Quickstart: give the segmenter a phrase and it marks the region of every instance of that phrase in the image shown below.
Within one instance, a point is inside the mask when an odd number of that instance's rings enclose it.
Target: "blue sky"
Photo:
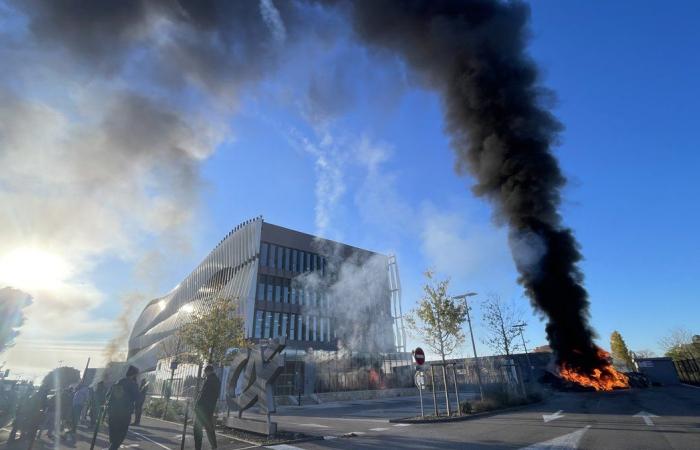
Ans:
[[[133,286],[147,296],[165,292],[180,281],[237,223],[261,214],[270,222],[398,256],[403,286],[403,310],[410,311],[421,294],[422,272],[429,267],[452,279],[452,292],[497,293],[524,311],[530,347],[545,344],[543,325],[520,292],[503,231],[491,223],[491,206],[469,193],[470,178],[455,174],[453,154],[444,132],[440,104],[435,94],[416,85],[397,61],[382,62],[343,37],[316,63],[299,58],[288,61],[256,87],[240,91],[235,113],[227,123],[231,135],[201,162],[203,188],[198,191],[194,223],[188,234],[189,249],[159,261],[148,282],[135,275],[135,257],[114,251],[95,257],[96,264],[81,275],[103,293],[103,302],[92,313],[97,320],[111,320],[122,308],[119,298]],[[699,6],[691,1],[660,5],[656,2],[556,2],[532,1],[532,39],[529,51],[541,68],[543,84],[557,92],[555,112],[565,126],[556,153],[569,182],[564,192],[563,216],[578,238],[586,260],[582,264],[591,301],[591,322],[605,348],[612,330],[620,331],[631,349],[659,350],[657,340],[672,327],[681,326],[699,334],[700,294],[696,283],[700,276],[700,210],[697,199],[700,195],[696,105],[700,104],[697,16]],[[317,78],[320,94],[333,109],[318,111],[304,99],[309,76]],[[112,337],[104,331],[90,330],[70,340],[102,341]],[[139,251],[164,245],[148,235],[138,242]],[[474,310],[477,336],[482,333],[478,300]],[[324,92],[324,79],[335,82]],[[482,354],[490,351],[478,342]]]
[[[557,155],[570,182],[565,191],[564,217],[579,237],[585,257],[583,267],[591,299],[591,320],[605,347],[611,330],[619,329],[632,349],[657,349],[657,339],[671,327],[682,326],[692,329],[700,315],[700,301],[696,280],[700,279],[700,208],[696,207],[700,189],[696,176],[700,161],[694,130],[698,125],[695,108],[700,102],[700,64],[695,56],[700,45],[695,21],[680,3],[663,7],[645,1],[632,7],[602,3],[534,2],[531,53],[543,69],[544,82],[558,94],[556,114],[566,126]],[[206,234],[199,246],[202,255],[235,223],[260,213],[270,222],[315,233],[314,158],[288,145],[282,131],[271,131],[270,123],[282,130],[300,119],[292,112],[261,101],[254,101],[256,114],[243,114],[232,121],[236,141],[220,149],[203,167],[209,184],[204,200],[209,215]],[[490,207],[468,193],[469,179],[457,176],[452,169],[453,157],[442,129],[440,105],[433,94],[409,86],[389,109],[383,108],[379,118],[371,102],[355,104],[333,128],[343,135],[362,135],[392,150],[381,171],[392,177],[395,197],[419,212],[429,204],[432,211],[457,223],[449,229],[467,240],[484,238],[485,246],[465,244],[464,249],[486,250],[504,234],[490,230]],[[425,250],[421,232],[404,232],[392,228],[391,215],[375,222],[365,220],[356,196],[365,175],[361,169],[350,164],[344,168],[347,189],[333,212],[333,226],[348,243],[398,254],[404,286],[404,309],[410,309],[420,294],[421,272],[437,263]],[[504,248],[493,248],[504,258],[493,267],[504,276],[495,275],[484,267],[469,270],[439,266],[440,273],[453,278],[454,294],[465,290],[493,291],[522,305],[527,317],[532,311],[517,286]],[[527,339],[534,345],[544,344],[543,325],[536,317],[528,317]],[[464,258],[493,263],[488,255],[472,255]]]

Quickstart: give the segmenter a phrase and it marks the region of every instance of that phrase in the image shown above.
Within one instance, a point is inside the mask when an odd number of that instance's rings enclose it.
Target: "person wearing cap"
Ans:
[[[210,445],[213,450],[217,448],[215,429],[214,414],[219,396],[221,385],[212,365],[207,365],[204,371],[206,378],[204,383],[197,397],[195,404],[195,418],[193,428],[195,450],[201,450],[202,446],[202,427],[205,428]]]
[[[109,419],[109,439],[110,443],[109,450],[115,450],[119,449],[126,436],[135,404],[138,400],[140,395],[136,378],[139,372],[138,368],[134,366],[129,366],[125,377],[110,388],[107,401],[107,411]]]

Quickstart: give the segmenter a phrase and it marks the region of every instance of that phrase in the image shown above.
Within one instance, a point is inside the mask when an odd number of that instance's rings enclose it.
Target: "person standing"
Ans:
[[[105,403],[106,395],[107,391],[105,381],[101,379],[97,384],[94,390],[94,394],[92,399],[91,412],[91,427],[94,427],[97,422],[100,418],[101,409]]]
[[[71,432],[74,437],[76,433],[78,425],[80,421],[83,409],[88,399],[89,394],[89,390],[86,384],[82,384],[77,387],[76,391],[73,396],[72,401],[72,413]]]
[[[119,449],[126,436],[135,404],[139,396],[139,389],[136,380],[139,370],[134,366],[129,366],[125,377],[112,386],[108,395],[107,404],[107,411],[109,419],[109,450],[115,450]]]
[[[205,428],[210,445],[212,449],[217,449],[215,430],[214,414],[221,387],[219,379],[215,373],[212,365],[207,365],[204,371],[206,378],[204,383],[197,397],[195,404],[195,418],[193,428],[195,450],[201,450],[202,446],[202,427]]]
[[[135,405],[134,421],[132,425],[140,425],[143,408],[144,403],[147,396],[148,389],[149,387],[147,381],[144,379],[142,379],[140,384],[139,391],[139,397]]]

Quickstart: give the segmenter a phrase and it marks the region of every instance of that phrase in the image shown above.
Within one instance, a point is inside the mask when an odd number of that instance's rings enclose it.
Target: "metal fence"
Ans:
[[[681,382],[689,384],[700,385],[700,365],[697,360],[693,358],[681,360],[675,360],[674,362],[679,378]]]

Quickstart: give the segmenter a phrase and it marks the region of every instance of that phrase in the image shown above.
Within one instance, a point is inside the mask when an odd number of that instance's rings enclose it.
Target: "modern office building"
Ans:
[[[395,258],[324,239],[268,223],[259,217],[240,224],[227,235],[202,262],[199,266],[169,293],[148,303],[135,324],[129,342],[128,361],[146,371],[155,371],[163,357],[161,349],[167,341],[175,339],[177,330],[197,312],[205,310],[214,298],[223,297],[237,300],[239,315],[244,318],[246,336],[255,341],[285,336],[288,343],[286,351],[291,360],[317,352],[362,352],[376,354],[405,353],[405,335],[401,321],[400,286]],[[298,374],[300,367],[290,368]]]

